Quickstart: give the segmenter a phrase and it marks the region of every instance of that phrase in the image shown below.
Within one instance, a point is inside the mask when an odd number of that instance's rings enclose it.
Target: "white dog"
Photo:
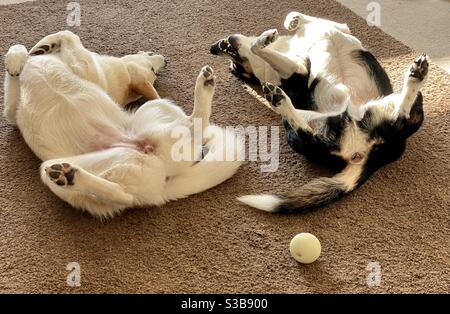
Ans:
[[[144,205],[158,205],[204,191],[230,178],[241,164],[237,160],[225,161],[224,155],[237,157],[237,135],[215,126],[209,125],[215,78],[211,68],[207,66],[202,69],[196,83],[193,115],[188,116],[178,107],[167,100],[161,100],[153,86],[158,71],[165,66],[165,57],[144,52],[119,58],[95,54],[83,47],[78,36],[68,31],[64,31],[44,37],[29,53],[23,45],[16,45],[10,48],[5,58],[6,70],[4,116],[11,122],[17,124],[27,144],[43,162],[40,172],[43,182],[58,196],[75,207],[83,209],[100,218],[113,216],[125,208]],[[181,140],[172,136],[172,131],[180,126],[193,131],[196,118],[201,119],[203,130],[200,143],[210,151],[203,158],[190,154],[190,160],[173,158],[173,146]],[[144,104],[136,112],[128,112],[120,108],[141,96],[155,99]],[[196,145],[191,138],[185,137],[189,149]]]

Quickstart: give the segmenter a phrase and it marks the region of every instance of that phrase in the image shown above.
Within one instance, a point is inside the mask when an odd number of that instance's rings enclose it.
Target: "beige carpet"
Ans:
[[[72,209],[51,193],[40,181],[38,175],[39,162],[24,143],[17,129],[0,119],[0,292],[310,292],[448,292],[450,285],[450,191],[450,77],[432,64],[430,78],[424,89],[426,120],[422,129],[410,139],[408,148],[401,160],[382,169],[360,189],[345,199],[308,215],[289,216],[269,215],[240,205],[234,200],[238,194],[290,190],[319,174],[318,170],[288,148],[283,139],[279,171],[271,174],[260,174],[258,162],[249,162],[229,181],[205,193],[158,208],[130,210],[112,221],[103,223]],[[264,107],[228,71],[226,61],[209,55],[209,45],[221,36],[236,32],[255,34],[269,28],[282,27],[282,19],[288,11],[293,10],[348,23],[354,32],[385,66],[398,89],[406,66],[417,54],[376,28],[367,27],[366,22],[334,1],[319,0],[257,1],[121,1],[81,1],[81,26],[72,30],[81,36],[86,46],[98,52],[119,56],[147,48],[168,55],[170,65],[161,74],[158,84],[160,94],[174,99],[188,111],[192,109],[194,80],[201,66],[209,63],[216,71],[219,77],[214,105],[213,121],[223,125],[280,125],[279,118]],[[46,34],[67,28],[65,1],[40,1],[0,7],[0,52],[5,53],[11,44],[20,43],[30,47]],[[288,248],[291,237],[300,232],[312,232],[322,241],[322,257],[310,266],[299,265],[290,256]],[[76,261],[81,265],[81,288],[69,288],[66,283],[66,264]],[[368,262],[378,262],[382,269],[381,286],[372,288],[366,284]]]

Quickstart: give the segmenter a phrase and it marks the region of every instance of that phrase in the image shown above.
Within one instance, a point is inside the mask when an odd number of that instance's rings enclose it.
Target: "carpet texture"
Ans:
[[[280,169],[274,173],[261,173],[259,162],[247,162],[232,179],[207,192],[157,208],[129,210],[112,221],[101,222],[73,209],[55,196],[40,182],[38,174],[39,161],[26,146],[17,129],[0,118],[0,292],[7,292],[269,292],[306,293],[345,292],[448,292],[450,285],[450,182],[450,89],[450,77],[432,64],[429,79],[424,89],[426,120],[422,129],[410,139],[407,150],[400,161],[389,165],[378,172],[361,188],[341,201],[307,215],[282,216],[263,213],[238,204],[235,196],[250,193],[291,190],[319,175],[321,171],[288,148],[281,131]],[[228,62],[209,54],[209,45],[224,35],[239,32],[256,35],[269,28],[282,28],[283,17],[291,10],[348,23],[354,33],[379,59],[399,90],[406,67],[417,54],[335,2],[323,0],[253,1],[124,1],[81,1],[81,26],[69,28],[81,37],[86,47],[97,52],[119,56],[143,50],[151,50],[167,55],[170,64],[160,75],[157,86],[162,96],[172,98],[190,113],[192,108],[194,82],[199,69],[207,63],[215,69],[218,79],[212,120],[219,125],[281,126],[280,119],[266,108],[228,70]],[[65,1],[41,1],[0,7],[0,51],[3,55],[11,44],[21,43],[30,48],[45,35],[67,28]],[[288,248],[291,237],[300,232],[312,232],[322,241],[322,257],[315,263],[307,266],[298,264],[290,256]],[[81,286],[73,289],[66,284],[68,262],[78,262],[81,267]],[[381,286],[370,288],[366,282],[369,262],[378,262],[382,271]]]

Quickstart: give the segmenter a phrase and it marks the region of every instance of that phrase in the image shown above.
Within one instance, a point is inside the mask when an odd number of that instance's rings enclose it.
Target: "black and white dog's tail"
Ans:
[[[302,186],[299,190],[279,195],[264,194],[256,195],[249,195],[238,197],[239,201],[255,208],[269,212],[278,213],[305,213],[328,204],[340,198],[354,190],[365,181],[363,178],[364,164],[349,164],[343,171],[330,178],[326,177],[317,178]]]

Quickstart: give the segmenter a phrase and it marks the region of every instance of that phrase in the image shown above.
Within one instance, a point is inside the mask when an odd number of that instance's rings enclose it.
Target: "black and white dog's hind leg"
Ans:
[[[291,32],[302,32],[302,26],[309,23],[315,22],[319,22],[323,25],[326,25],[330,27],[334,27],[344,33],[351,34],[351,32],[347,24],[343,24],[328,20],[314,17],[294,11],[289,13],[285,18],[284,25],[285,29]],[[303,34],[298,34],[301,35]]]
[[[400,93],[392,94],[386,97],[372,101],[361,107],[359,115],[361,118],[359,122],[360,127],[369,131],[374,130],[376,134],[380,134],[383,138],[383,141],[388,141],[394,138],[397,140],[404,140],[418,130],[423,121],[423,98],[420,90],[425,83],[427,78],[429,64],[427,55],[420,55],[408,68],[405,74],[402,89]]]
[[[405,75],[403,88],[401,94],[400,102],[398,104],[398,113],[399,117],[404,117],[407,119],[411,119],[411,111],[417,97],[421,88],[425,84],[428,74],[428,68],[429,64],[427,55],[423,54],[412,63]]]
[[[19,105],[20,101],[20,81],[19,76],[28,58],[28,52],[26,48],[22,45],[15,45],[10,47],[5,57],[5,68],[6,70],[4,84],[4,104],[3,115],[8,121],[12,123],[16,123],[16,117],[17,109]]]

